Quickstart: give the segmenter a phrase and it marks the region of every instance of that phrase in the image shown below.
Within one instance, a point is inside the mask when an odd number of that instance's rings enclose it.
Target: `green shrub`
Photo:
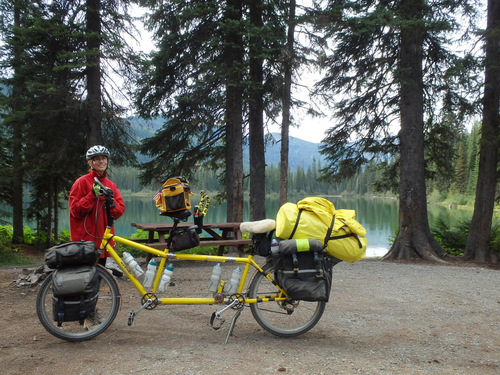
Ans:
[[[0,266],[26,265],[36,264],[36,262],[24,256],[23,252],[23,248],[20,246],[13,246],[10,239],[2,237],[0,240]]]
[[[463,254],[465,247],[469,230],[470,220],[466,220],[459,222],[458,226],[454,227],[448,226],[442,219],[438,219],[431,228],[432,234],[446,252],[452,255],[458,256]]]
[[[471,220],[464,220],[458,223],[458,225],[454,227],[449,227],[443,220],[438,219],[435,224],[431,227],[431,231],[437,241],[438,241],[445,251],[452,255],[456,255],[458,256],[463,255],[469,231]],[[500,254],[500,222],[494,219],[491,230],[490,239],[490,249]]]
[[[58,239],[59,242],[69,242],[70,240],[70,233],[69,229],[64,228],[59,234]]]

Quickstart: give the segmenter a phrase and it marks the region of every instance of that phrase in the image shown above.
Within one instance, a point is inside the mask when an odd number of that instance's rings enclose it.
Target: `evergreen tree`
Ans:
[[[264,2],[260,0],[250,0],[249,3],[249,73],[249,119],[248,123],[249,131],[250,178],[250,220],[260,220],[266,218],[265,207],[265,167],[264,120],[264,51],[263,36],[270,30],[264,27],[263,19],[264,15]]]
[[[5,43],[2,47],[4,72],[2,83],[6,88],[6,94],[3,101],[3,123],[8,137],[6,144],[12,159],[11,169],[7,171],[9,185],[6,190],[10,193],[8,198],[13,210],[13,243],[24,243],[23,206],[23,187],[25,175],[25,161],[23,153],[26,145],[23,137],[29,115],[29,106],[24,99],[29,98],[25,75],[30,73],[31,67],[25,63],[29,45],[23,38],[23,31],[29,27],[32,21],[33,14],[37,12],[38,4],[21,0],[13,0],[0,2],[2,16],[1,28]],[[5,67],[10,67],[13,73],[9,76],[9,71],[5,71]]]
[[[67,192],[75,178],[82,174],[88,133],[85,125],[89,114],[94,112],[83,107],[85,92],[81,83],[86,76],[89,63],[85,56],[100,54],[94,48],[89,55],[85,36],[103,38],[107,42],[98,45],[118,47],[113,37],[105,38],[113,33],[120,34],[120,22],[110,25],[110,17],[101,17],[99,22],[108,22],[105,28],[114,31],[97,36],[94,32],[85,34],[81,14],[84,10],[79,2],[53,1],[26,2],[19,0],[6,0],[1,3],[3,12],[2,25],[4,44],[3,65],[13,70],[6,69],[3,82],[10,90],[5,100],[5,125],[11,130],[8,134],[13,160],[10,172],[13,196],[14,226],[15,230],[14,241],[22,240],[22,186],[26,178],[30,183],[31,202],[27,214],[37,222],[37,229],[48,234],[47,241],[57,236],[57,217],[61,192]],[[106,106],[105,134],[112,150],[123,150],[114,157],[115,162],[133,159],[133,154],[129,147],[124,146],[127,142],[126,126],[115,121],[118,107]],[[119,14],[115,12],[114,1],[107,1],[107,14],[113,14],[113,20],[119,20]],[[99,77],[99,86],[104,84]],[[110,102],[108,98],[102,103]]]
[[[192,175],[198,164],[221,173],[219,177],[225,184],[225,192],[228,205],[228,219],[237,221],[243,218],[243,165],[242,160],[243,130],[249,124],[252,163],[251,172],[252,208],[263,210],[265,160],[263,152],[263,112],[272,113],[276,102],[275,53],[279,31],[279,23],[274,15],[274,6],[257,1],[251,3],[251,11],[241,0],[232,0],[225,2],[172,1],[165,5],[155,1],[143,1],[153,11],[149,23],[159,50],[153,53],[151,63],[147,62],[139,83],[140,89],[137,94],[137,105],[142,116],[153,116],[160,115],[167,119],[163,128],[153,137],[142,141],[141,152],[153,158],[143,165],[142,181],[149,181],[155,178],[164,179],[165,175],[176,174]]]
[[[500,143],[500,14],[500,3],[496,0],[488,0],[488,6],[487,27],[485,35],[485,78],[482,119],[477,185],[474,211],[467,240],[464,257],[482,262],[489,260],[496,261],[500,259],[499,254],[493,254],[489,247],[496,190],[499,175],[498,171]]]
[[[401,159],[395,166],[399,166],[400,221],[398,235],[387,258],[409,258],[417,256],[427,259],[435,259],[444,253],[432,237],[428,226],[426,202],[424,138],[424,113],[433,113],[442,86],[436,85],[454,57],[443,47],[442,36],[453,24],[454,20],[451,14],[467,3],[453,2],[449,3],[401,0],[367,1],[362,3],[339,0],[328,1],[327,14],[331,21],[326,28],[326,35],[334,40],[335,49],[331,55],[322,59],[329,73],[318,85],[318,91],[329,101],[336,104],[338,124],[329,130],[322,151],[326,156],[327,166],[322,169],[327,179],[353,176],[372,158],[378,154],[399,155]],[[397,115],[400,115],[401,129],[397,137],[389,130],[397,122]],[[339,94],[344,94],[345,99],[335,101]],[[433,121],[426,121],[426,125],[434,125]]]
[[[465,194],[467,189],[468,175],[469,171],[467,167],[467,158],[466,145],[465,141],[461,141],[459,145],[457,161],[456,161],[454,169],[455,173],[455,180],[451,188],[459,194]]]
[[[467,183],[467,193],[473,196],[477,183],[478,161],[478,150],[479,140],[480,126],[478,123],[474,123],[467,141],[467,167],[470,172],[469,177]]]

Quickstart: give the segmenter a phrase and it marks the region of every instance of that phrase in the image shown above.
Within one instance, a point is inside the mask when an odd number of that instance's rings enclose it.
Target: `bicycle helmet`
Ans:
[[[87,151],[86,155],[86,159],[89,160],[95,157],[96,156],[103,155],[109,158],[110,157],[110,153],[108,149],[106,147],[99,145],[95,145],[97,146],[93,146]]]

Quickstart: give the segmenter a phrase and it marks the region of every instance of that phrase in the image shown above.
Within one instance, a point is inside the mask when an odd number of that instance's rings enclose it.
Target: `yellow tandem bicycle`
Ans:
[[[290,298],[275,280],[275,265],[269,260],[261,267],[254,259],[253,248],[248,256],[242,257],[183,254],[171,252],[168,247],[162,251],[110,233],[115,219],[109,214],[109,206],[113,203],[112,197],[105,200],[108,224],[102,239],[101,250],[105,249],[116,262],[124,274],[138,291],[140,304],[137,309],[129,313],[128,326],[132,325],[139,313],[154,309],[160,305],[215,305],[217,310],[210,317],[212,326],[223,323],[222,314],[228,311],[235,311],[226,338],[226,343],[231,335],[236,321],[245,306],[249,306],[253,316],[259,325],[267,331],[277,336],[286,337],[298,336],[310,330],[318,323],[325,309],[326,301],[303,301]],[[121,298],[116,279],[103,266],[96,266],[99,274],[100,284],[96,309],[98,319],[93,319],[92,324],[82,324],[78,321],[72,321],[59,324],[55,321],[53,313],[53,303],[54,299],[52,277],[53,273],[48,275],[41,285],[37,296],[36,307],[39,320],[47,331],[60,339],[76,342],[92,339],[105,331],[113,322],[119,310]],[[165,296],[159,295],[158,290],[168,260],[174,260],[240,264],[242,268],[241,278],[237,288],[233,293],[227,294],[220,285],[216,292],[207,298],[208,292],[198,297],[168,297],[169,287]],[[150,254],[160,260],[151,288],[146,288],[138,277],[134,275],[123,259],[109,243],[110,239]],[[178,229],[176,224],[190,216],[190,211],[168,214],[175,222],[168,238],[170,238],[192,228]],[[247,222],[245,226],[249,232],[256,234],[251,228],[262,227],[261,222]],[[182,283],[182,277],[176,279],[176,283]],[[266,228],[270,231],[275,228]],[[248,275],[253,271],[253,276]]]

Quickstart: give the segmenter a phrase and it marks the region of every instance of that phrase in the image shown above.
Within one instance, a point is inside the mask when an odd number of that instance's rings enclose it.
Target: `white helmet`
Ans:
[[[106,147],[99,145],[95,145],[97,146],[93,146],[87,151],[86,155],[86,159],[89,160],[95,157],[96,156],[103,155],[109,158],[110,157],[110,153]]]

